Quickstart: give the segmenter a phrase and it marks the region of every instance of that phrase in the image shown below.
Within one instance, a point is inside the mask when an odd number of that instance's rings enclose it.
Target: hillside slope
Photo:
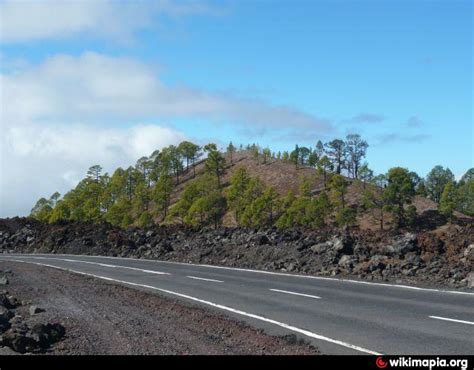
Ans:
[[[252,177],[257,177],[264,182],[266,186],[272,186],[280,196],[285,196],[290,191],[298,195],[299,188],[304,178],[310,179],[312,194],[317,194],[324,189],[324,180],[322,175],[318,175],[314,168],[306,167],[295,167],[294,163],[270,157],[264,164],[261,158],[257,160],[253,158],[249,151],[241,151],[234,154],[231,162],[229,155],[224,155],[226,162],[226,166],[222,182],[224,187],[229,186],[229,180],[238,168],[245,168]],[[433,200],[416,195],[413,200],[413,204],[416,208],[419,217],[418,227],[425,229],[433,229],[446,223],[445,219],[437,212],[438,206]],[[180,183],[174,189],[171,204],[175,204],[181,197],[183,191],[190,181],[201,176],[205,173],[205,159],[195,166],[195,177],[193,169],[186,169],[180,179]],[[364,190],[361,182],[346,178],[350,182],[346,199],[348,207],[361,205]],[[358,216],[358,226],[363,230],[375,230],[379,228],[379,223],[369,212]],[[236,226],[237,222],[230,211],[224,217],[224,226]],[[455,210],[454,214],[462,224],[473,219]],[[387,213],[385,223],[386,227],[390,228],[392,224],[392,217]],[[373,186],[367,183],[368,187]]]

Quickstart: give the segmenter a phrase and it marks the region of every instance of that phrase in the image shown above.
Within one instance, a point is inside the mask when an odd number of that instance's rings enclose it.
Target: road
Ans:
[[[10,260],[54,267],[177,298],[220,311],[274,335],[282,335],[293,333],[315,344],[324,354],[430,354],[435,355],[474,354],[474,292],[466,292],[420,288],[406,286],[279,273],[204,265],[197,265],[150,260],[93,256],[4,254],[0,258],[0,262]]]

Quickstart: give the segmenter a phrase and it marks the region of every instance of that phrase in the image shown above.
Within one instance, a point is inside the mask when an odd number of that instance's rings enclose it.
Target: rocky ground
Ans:
[[[147,229],[119,229],[106,224],[69,223],[49,225],[25,218],[0,219],[0,249],[7,252],[90,254],[167,260],[309,274],[348,277],[367,280],[388,281],[422,285],[474,289],[474,274],[472,270],[474,259],[474,223],[446,225],[433,230],[403,231],[398,233],[354,230],[341,231],[333,230],[278,230],[274,228],[258,230],[239,228],[203,229],[198,231],[177,227],[155,227]]]
[[[21,299],[17,297],[36,299],[30,295],[16,295],[17,289],[14,287],[13,291],[4,289],[0,293],[0,355],[13,355],[29,353],[44,353],[50,351],[52,346],[63,339],[65,332],[64,326],[57,322],[47,320],[47,315],[41,314],[46,311],[41,307],[32,304],[30,299]],[[11,269],[6,269],[1,272],[0,284],[4,288],[10,288],[10,282],[18,277]]]
[[[12,326],[2,334],[0,354],[39,353],[76,355],[81,354],[252,354],[312,355],[319,353],[317,349],[291,335],[280,337],[272,336],[215,312],[150,293],[50,268],[15,262],[1,261],[0,265],[1,275],[7,274],[9,294],[0,294],[2,314],[0,321],[1,332],[10,324]],[[10,340],[20,331],[24,332],[21,341],[23,348],[12,346]],[[21,297],[22,302],[13,297]]]

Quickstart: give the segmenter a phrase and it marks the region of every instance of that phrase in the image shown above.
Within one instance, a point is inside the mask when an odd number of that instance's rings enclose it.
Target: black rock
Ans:
[[[14,331],[10,330],[2,335],[1,342],[2,346],[7,346],[11,348],[15,351],[21,353],[32,352],[39,348],[39,344],[34,339],[24,334]]]

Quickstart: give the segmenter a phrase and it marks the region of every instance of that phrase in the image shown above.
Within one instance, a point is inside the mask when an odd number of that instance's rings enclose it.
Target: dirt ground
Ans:
[[[1,261],[0,266],[1,271],[12,270],[9,274],[9,283],[5,288],[19,299],[29,301],[45,310],[32,319],[61,323],[66,329],[65,339],[54,345],[48,353],[53,354],[118,354],[207,355],[231,354],[235,355],[256,354],[311,355],[318,354],[318,350],[306,343],[296,340],[295,336],[280,337],[270,336],[245,324],[208,310],[172,299],[87,277],[49,268],[26,264]]]

